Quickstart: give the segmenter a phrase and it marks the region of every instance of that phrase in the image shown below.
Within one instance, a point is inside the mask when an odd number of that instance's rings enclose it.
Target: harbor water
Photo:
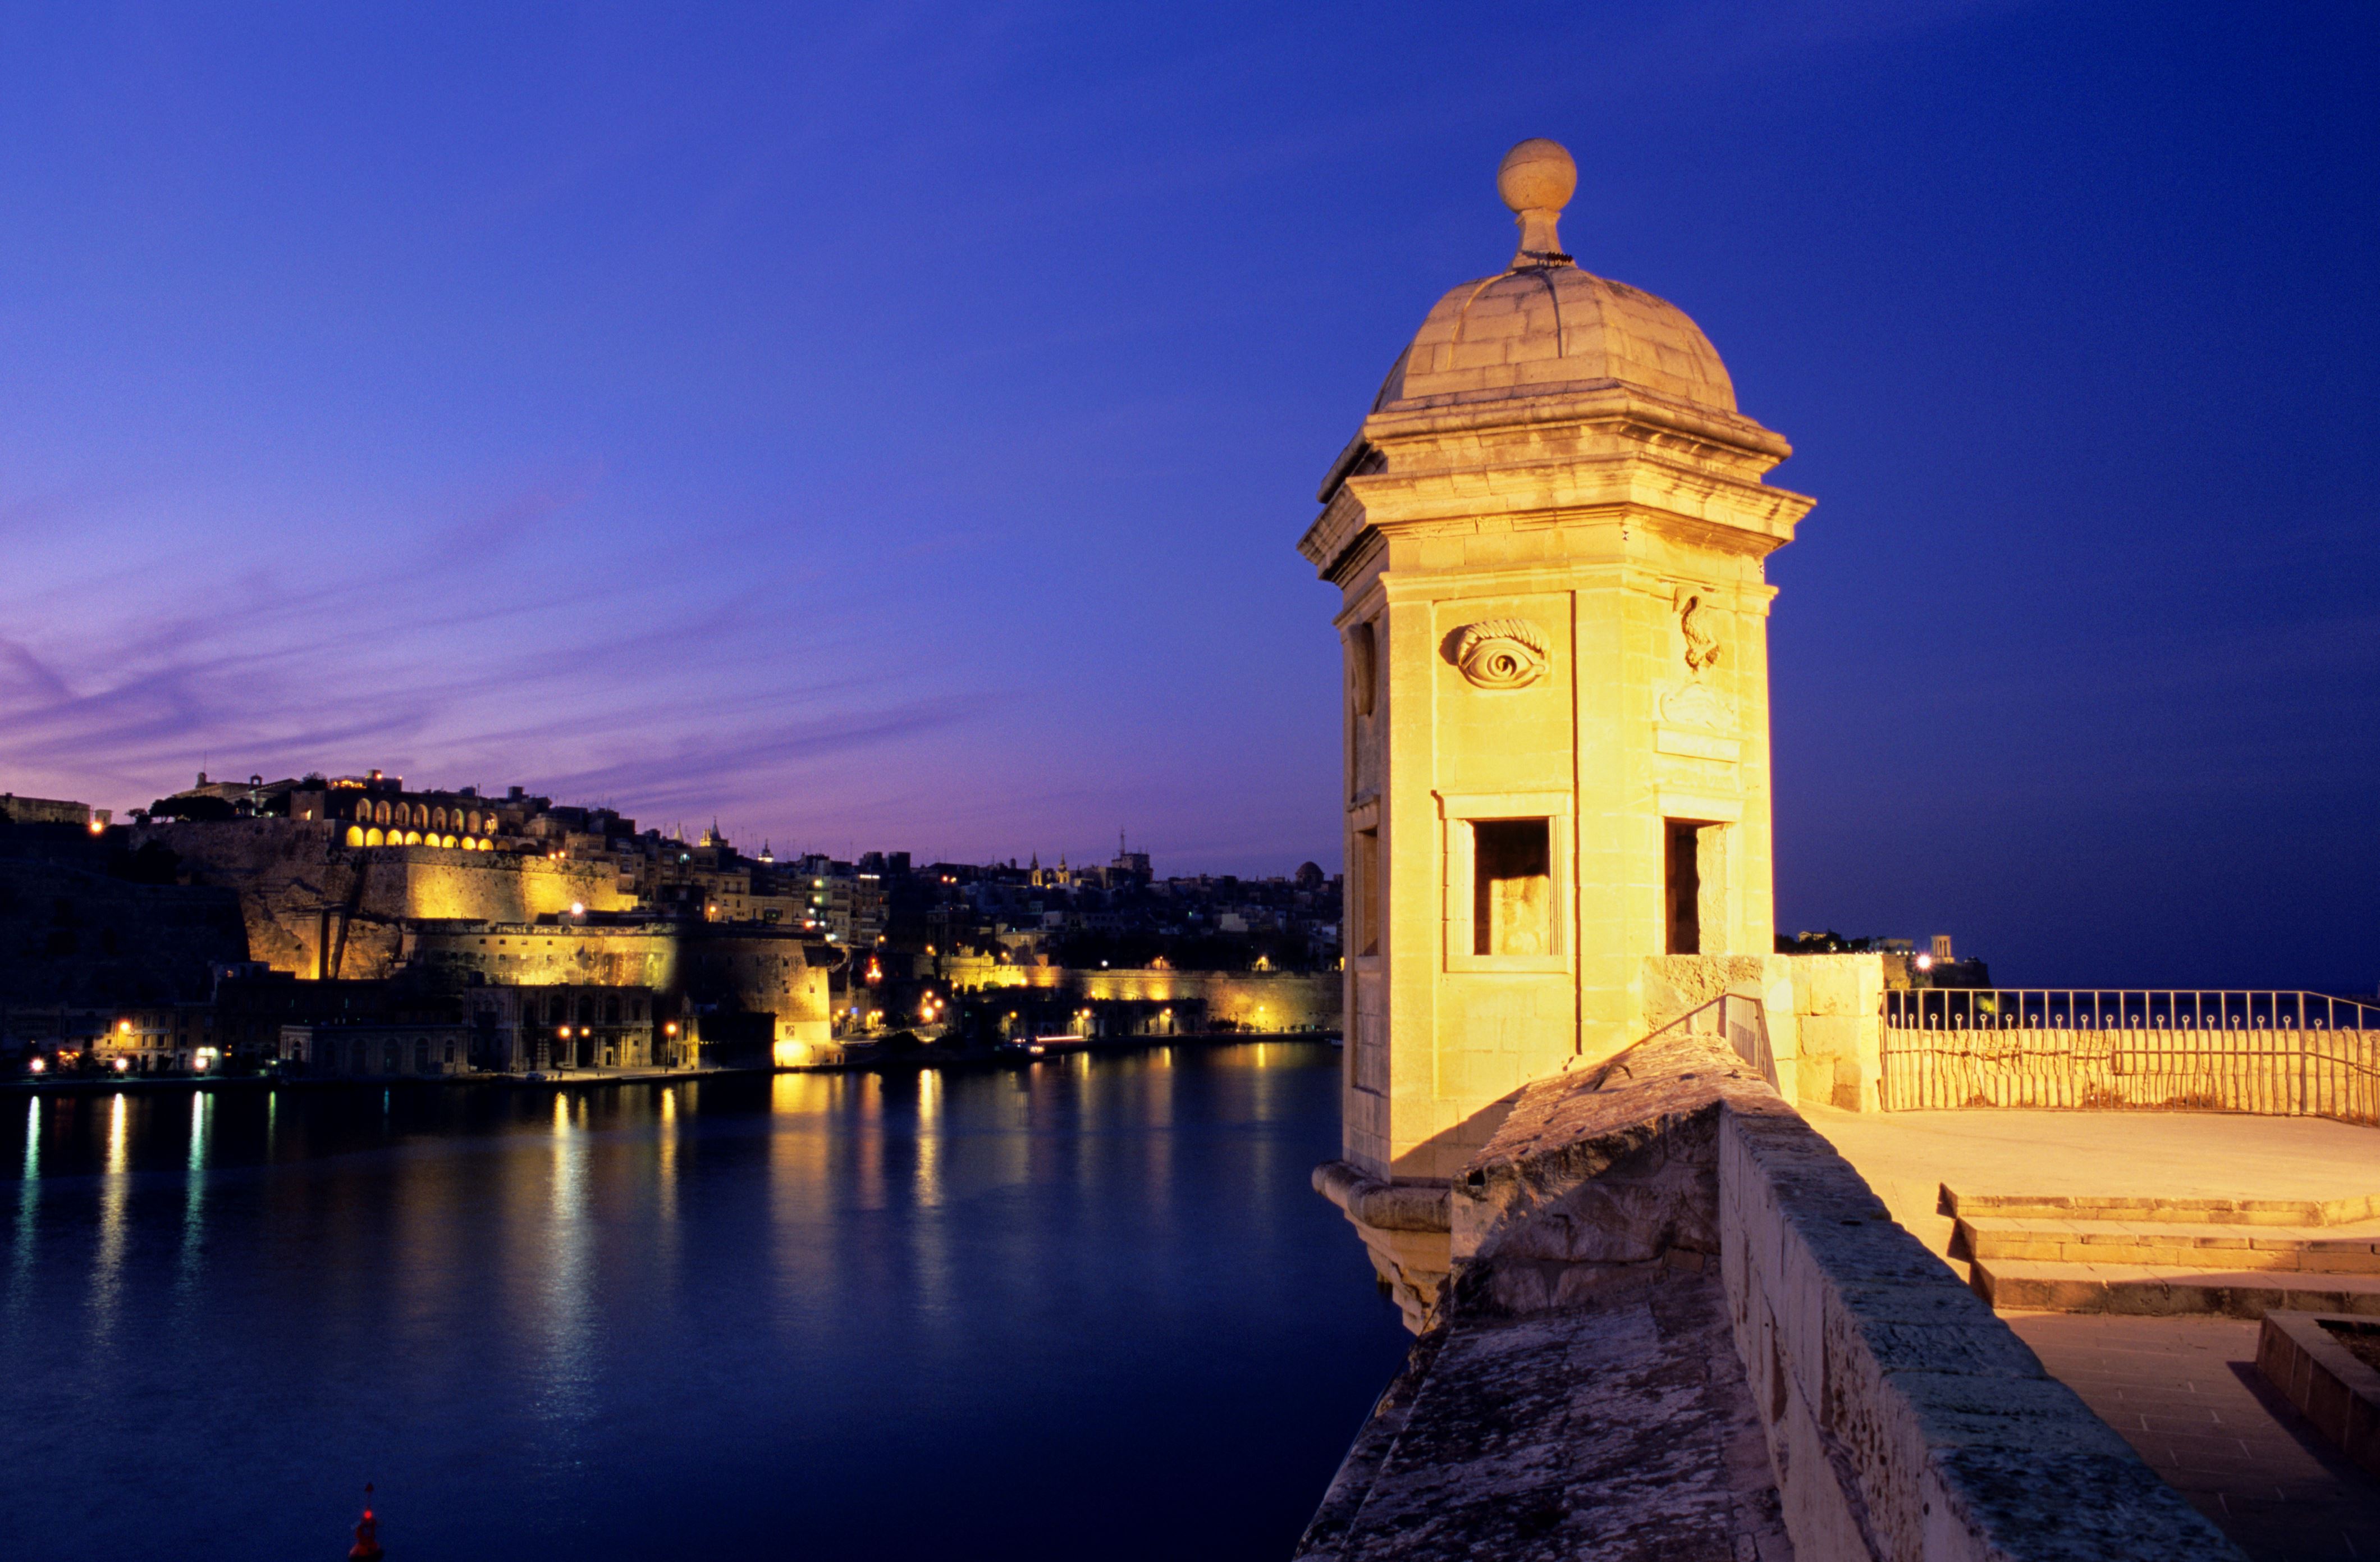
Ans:
[[[336,1559],[370,1481],[392,1560],[732,1556],[1264,1558],[1284,1556],[1408,1340],[1339,1215],[1306,1182],[1339,1142],[1337,1054],[1325,1043],[1269,1042],[919,1072],[733,1076],[609,1087],[338,1087],[0,1093],[1,1556]]]

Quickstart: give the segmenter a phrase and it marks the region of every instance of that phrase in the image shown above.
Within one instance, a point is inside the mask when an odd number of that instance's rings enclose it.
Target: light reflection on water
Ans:
[[[35,1252],[35,1219],[40,1186],[43,1098],[36,1095],[27,1099],[22,1159],[21,1182],[18,1197],[18,1213],[13,1233],[10,1272],[9,1313],[13,1322],[22,1311]]]
[[[1406,1341],[1343,1221],[1305,1187],[1307,1169],[1337,1146],[1335,1057],[1326,1046],[1269,1043],[935,1073],[742,1077],[597,1090],[239,1090],[35,1095],[0,1117],[0,1178],[15,1173],[0,1417],[19,1449],[95,1450],[139,1480],[55,1483],[37,1459],[0,1460],[0,1555],[68,1558],[149,1551],[268,1557],[336,1555],[363,1481],[380,1483],[384,1540],[409,1556],[502,1557],[563,1546],[593,1558],[856,1548],[888,1558],[1023,1550],[1038,1558],[1283,1556]]]
[[[103,1346],[114,1333],[117,1320],[126,1239],[126,1215],[130,1189],[128,1138],[128,1097],[119,1092],[110,1097],[104,1169],[98,1215],[99,1235],[91,1273],[89,1314],[94,1344]]]

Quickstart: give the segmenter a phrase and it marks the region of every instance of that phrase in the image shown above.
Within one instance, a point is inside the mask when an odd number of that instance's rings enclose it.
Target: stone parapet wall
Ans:
[[[1729,1104],[1718,1131],[1720,1257],[1739,1354],[1755,1385],[1788,1525],[1801,1556],[1903,1559],[2237,1557],[2237,1550],[2145,1466],[1953,1273],[1896,1223],[1852,1166],[1782,1102]]]
[[[1709,1037],[1680,1033],[1644,1042],[1608,1063],[1532,1084],[1447,1192],[1450,1281],[1433,1300],[1413,1365],[1358,1443],[1301,1554],[1317,1558],[1574,1556],[1641,1532],[1652,1556],[1701,1523],[1732,1534],[1735,1556],[1777,1556],[1761,1516],[1774,1510],[1798,1557],[1895,1562],[2091,1558],[2238,1558],[2239,1553],[2063,1385],[1955,1275],[1892,1218],[1854,1170],[1740,1058]],[[1712,1494],[1700,1519],[1642,1497],[1548,1484],[1573,1447],[1607,1433],[1601,1345],[1627,1336],[1654,1377],[1697,1385],[1687,1416],[1711,1417],[1703,1465],[1682,1464],[1674,1480]],[[1534,1506],[1559,1545],[1515,1545],[1475,1526],[1415,1523],[1415,1493],[1478,1482],[1491,1467],[1515,1483],[1500,1507]],[[1427,1196],[1342,1174],[1332,1193],[1361,1228],[1418,1215],[1403,1206]],[[1763,1481],[1748,1481],[1728,1450],[1732,1383],[1748,1397],[1769,1462]],[[1536,1378],[1504,1386],[1475,1364],[1521,1340],[1512,1323],[1527,1319],[1533,1372],[1577,1374],[1577,1394]],[[1721,1298],[1733,1350],[1716,1364],[1687,1321],[1703,1295]],[[1488,1401],[1548,1405],[1546,1426],[1519,1426]],[[1522,1461],[1488,1459],[1477,1438],[1546,1451]],[[1441,1385],[1444,1361],[1474,1362]]]

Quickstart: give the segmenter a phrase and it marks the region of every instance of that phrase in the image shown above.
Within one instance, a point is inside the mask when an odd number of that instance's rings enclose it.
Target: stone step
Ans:
[[[2228,1271],[2285,1271],[2313,1274],[2380,1275],[2380,1220],[2342,1225],[2289,1226],[2213,1222],[2197,1223],[1962,1214],[1957,1219],[1957,1253],[1972,1260],[2003,1260],[2105,1265],[2148,1265]]]
[[[1997,1310],[2144,1315],[2214,1314],[2253,1319],[2275,1308],[2380,1317],[2380,1275],[2348,1275],[2216,1268],[2213,1266],[2106,1264],[1987,1258],[1972,1263],[1972,1287]]]
[[[2380,1193],[2353,1194],[2324,1199],[2186,1198],[2115,1194],[2058,1195],[1960,1192],[1945,1183],[1940,1190],[1944,1212],[1958,1215],[1973,1214],[2017,1218],[2083,1219],[2169,1223],[2283,1226],[2329,1226],[2380,1219]]]

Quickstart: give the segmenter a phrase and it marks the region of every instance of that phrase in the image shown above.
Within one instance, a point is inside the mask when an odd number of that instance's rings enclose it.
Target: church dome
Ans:
[[[1575,166],[1567,152],[1552,141],[1536,139],[1514,147],[1500,170],[1499,189],[1515,212],[1523,238],[1512,266],[1498,275],[1465,283],[1441,298],[1386,379],[1373,409],[1410,409],[1587,389],[1616,383],[1692,406],[1733,414],[1737,407],[1728,372],[1706,336],[1682,311],[1650,293],[1582,271],[1560,247],[1555,222],[1575,185]]]

